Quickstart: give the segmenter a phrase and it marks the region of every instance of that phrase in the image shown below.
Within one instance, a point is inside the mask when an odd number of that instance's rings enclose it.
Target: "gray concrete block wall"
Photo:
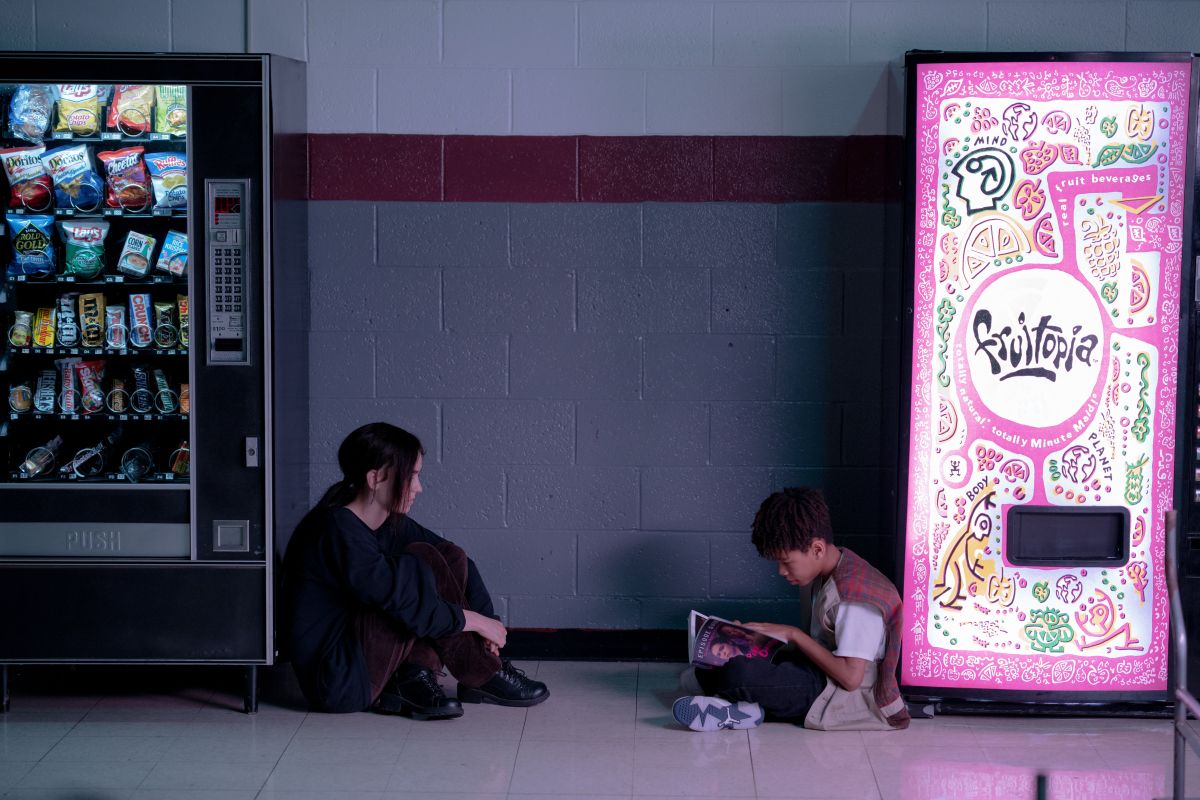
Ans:
[[[316,132],[641,135],[645,134],[868,135],[903,132],[903,105],[895,94],[897,66],[909,48],[961,51],[1200,51],[1200,19],[1193,0],[832,0],[711,0],[586,0],[204,0],[5,0],[0,49],[162,52],[271,52],[309,61],[309,129]]]
[[[246,16],[248,0],[58,0],[5,0],[0,5],[0,50],[80,51],[85,52],[185,52],[246,53]],[[266,48],[253,52],[283,52]]]
[[[374,418],[412,429],[425,443],[424,493],[413,508],[413,518],[467,547],[503,605],[505,620],[515,627],[682,627],[688,608],[784,620],[795,611],[795,592],[749,544],[749,526],[760,502],[777,487],[807,483],[827,490],[839,534],[864,554],[894,564],[892,525],[879,492],[895,474],[886,449],[896,436],[880,392],[896,380],[894,316],[883,311],[898,302],[898,268],[883,261],[886,205],[311,203],[313,298],[311,347],[313,498],[336,476],[335,449],[344,433]]]

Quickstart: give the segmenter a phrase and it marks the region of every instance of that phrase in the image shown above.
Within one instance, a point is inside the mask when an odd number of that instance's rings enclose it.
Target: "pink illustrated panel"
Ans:
[[[917,65],[914,317],[902,681],[911,686],[1054,691],[1163,691],[1167,684],[1168,609],[1163,568],[1164,514],[1171,506],[1175,442],[1175,405],[1190,62],[985,62]],[[1013,507],[1127,508],[1130,520],[1129,559],[1119,567],[1017,567],[1006,557],[1006,518]]]

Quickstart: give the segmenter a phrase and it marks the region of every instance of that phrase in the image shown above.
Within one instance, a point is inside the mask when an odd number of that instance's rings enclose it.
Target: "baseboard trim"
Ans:
[[[686,660],[687,636],[685,629],[649,629],[627,630],[597,629],[516,629],[510,631],[504,653],[508,658],[531,660],[640,661],[682,662]]]

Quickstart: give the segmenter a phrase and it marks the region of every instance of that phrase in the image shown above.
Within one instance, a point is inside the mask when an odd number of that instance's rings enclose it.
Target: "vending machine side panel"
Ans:
[[[267,206],[271,244],[264,271],[271,294],[273,324],[268,328],[270,363],[268,416],[272,433],[268,440],[268,465],[272,472],[273,502],[269,526],[274,533],[277,554],[281,557],[291,533],[309,507],[309,402],[308,335],[310,320],[308,252],[308,186],[309,182],[305,68],[303,63],[271,55],[269,83],[272,145],[270,149],[271,197]]]

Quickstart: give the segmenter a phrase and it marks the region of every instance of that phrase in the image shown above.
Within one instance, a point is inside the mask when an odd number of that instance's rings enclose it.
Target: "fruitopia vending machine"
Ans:
[[[1164,514],[1179,500],[1188,404],[1187,335],[1192,307],[1191,207],[1196,67],[1191,55],[1087,54],[913,54],[907,58],[909,170],[907,323],[911,352],[909,374],[903,595],[905,616],[901,680],[906,694],[932,698],[1043,703],[1160,704],[1168,699],[1168,603],[1164,573]]]
[[[0,53],[0,161],[3,165],[4,236],[0,236],[0,375],[9,396],[0,429],[0,675],[10,663],[197,663],[247,666],[247,708],[255,707],[254,668],[274,662],[273,598],[274,528],[294,526],[307,500],[307,324],[305,88],[303,65],[275,57]]]

